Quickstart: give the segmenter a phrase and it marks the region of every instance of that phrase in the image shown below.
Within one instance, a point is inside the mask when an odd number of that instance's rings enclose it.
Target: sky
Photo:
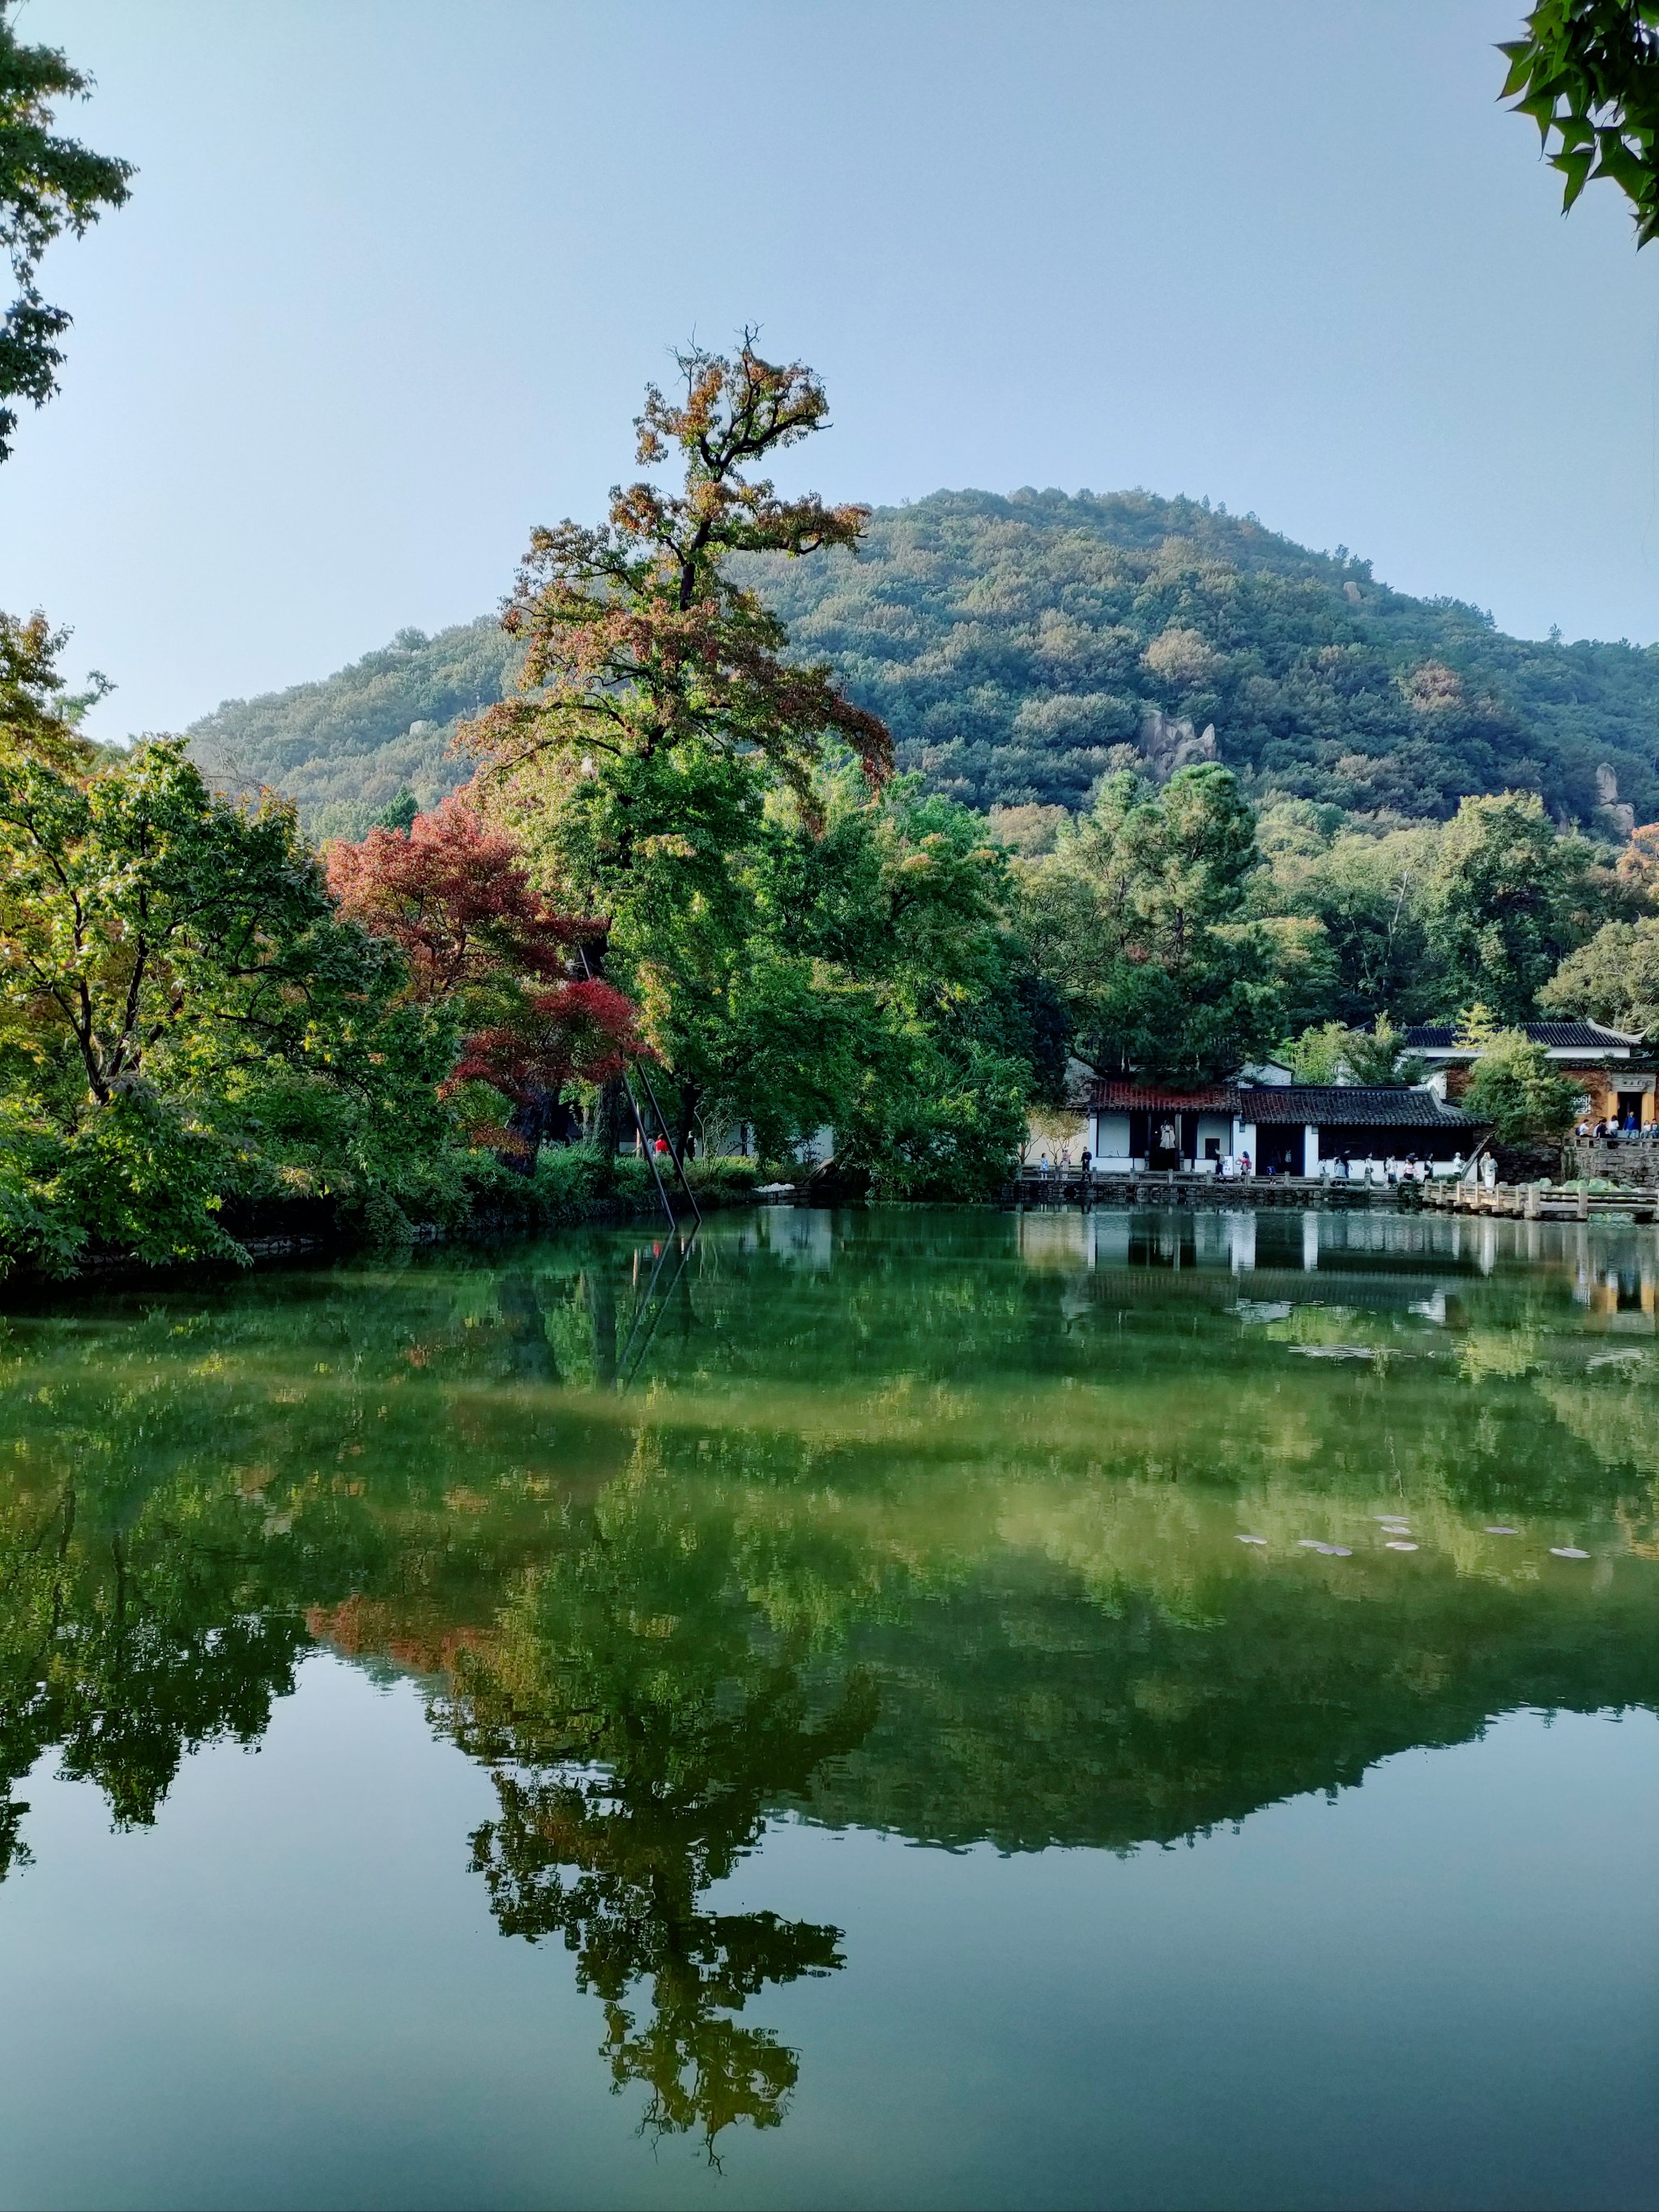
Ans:
[[[881,504],[962,486],[1205,495],[1319,549],[1345,544],[1401,589],[1474,600],[1516,633],[1659,639],[1659,248],[1638,256],[1621,198],[1595,185],[1566,221],[1531,125],[1500,108],[1498,40],[1516,33],[1517,0],[26,0],[19,34],[64,46],[98,83],[63,127],[138,165],[131,203],[47,257],[43,289],[74,315],[62,396],[24,425],[0,482],[0,605],[70,625],[70,671],[101,668],[118,687],[88,726],[105,738],[179,726],[218,702],[326,674],[411,624],[430,631],[493,608],[535,523],[599,517],[609,485],[632,473],[632,422],[645,381],[672,374],[672,348],[759,325],[763,351],[812,362],[828,383],[834,428],[788,458],[781,481]]]

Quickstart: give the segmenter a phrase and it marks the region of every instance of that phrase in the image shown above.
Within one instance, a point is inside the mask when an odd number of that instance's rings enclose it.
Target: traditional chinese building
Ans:
[[[1089,1141],[1097,1172],[1103,1174],[1163,1170],[1237,1174],[1247,1158],[1253,1173],[1317,1176],[1323,1164],[1344,1158],[1351,1161],[1419,1159],[1448,1169],[1466,1160],[1479,1144],[1485,1127],[1426,1088],[1304,1085],[1273,1079],[1185,1087],[1103,1078],[1094,1086],[1089,1109]]]
[[[1582,1086],[1587,1103],[1585,1111],[1591,1121],[1615,1120],[1622,1126],[1633,1115],[1639,1127],[1651,1126],[1659,1116],[1656,1110],[1656,1062],[1644,1037],[1587,1021],[1527,1023],[1519,1025],[1530,1041],[1541,1046],[1561,1074]],[[1403,1031],[1403,1047],[1429,1066],[1431,1083],[1443,1097],[1455,1102],[1466,1087],[1480,1052],[1451,1026],[1413,1026]]]

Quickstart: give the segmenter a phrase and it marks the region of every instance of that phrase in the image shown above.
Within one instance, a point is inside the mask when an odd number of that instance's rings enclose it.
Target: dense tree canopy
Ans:
[[[1564,958],[1589,934],[1620,891],[1586,842],[1555,832],[1534,796],[1508,795],[1466,800],[1440,837],[1425,895],[1434,959],[1442,978],[1442,998],[1462,1006],[1482,1000],[1507,1021],[1522,1020],[1534,1011],[1536,994]]]
[[[1474,606],[1409,598],[1376,580],[1365,561],[1303,549],[1248,518],[1140,492],[1071,496],[1054,491],[945,493],[872,515],[855,562],[842,553],[808,565],[756,564],[800,650],[832,659],[853,696],[880,714],[893,731],[899,764],[975,805],[1060,801],[1076,810],[1100,775],[1122,763],[1162,775],[1207,751],[1239,773],[1253,799],[1284,793],[1364,813],[1443,819],[1466,794],[1531,788],[1556,811],[1591,824],[1609,803],[1659,814],[1659,787],[1649,733],[1659,691],[1659,649],[1507,639]]]
[[[1064,835],[1052,859],[1024,865],[1024,922],[1042,968],[1073,1009],[1080,1051],[1097,1066],[1185,1079],[1230,1071],[1265,1048],[1276,1035],[1281,1013],[1266,932],[1242,921],[1249,880],[1261,865],[1254,817],[1231,772],[1215,763],[1182,768],[1159,790],[1122,771],[1104,782],[1091,812]]]
[[[88,1242],[158,1260],[240,1250],[219,1218],[229,1204],[328,1193],[357,1206],[438,1198],[442,1173],[432,1156],[443,1124],[434,1090],[451,1064],[453,1033],[423,1008],[398,1004],[401,963],[333,911],[319,867],[280,802],[250,809],[213,799],[176,742],[158,742],[99,773],[14,751],[0,760],[0,1248],[62,1265]]]
[[[522,654],[494,617],[485,617],[431,636],[411,628],[332,677],[249,700],[229,700],[190,727],[190,750],[217,787],[249,793],[268,784],[295,799],[307,830],[319,838],[361,837],[372,825],[407,827],[415,812],[434,808],[469,779],[476,763],[458,756],[453,744],[459,727],[503,696]],[[380,820],[396,810],[395,823]]]
[[[1589,941],[1567,957],[1538,995],[1543,1012],[1594,1020],[1627,1032],[1644,1033],[1659,1030],[1659,919],[1650,914],[1632,921],[1607,921]]]

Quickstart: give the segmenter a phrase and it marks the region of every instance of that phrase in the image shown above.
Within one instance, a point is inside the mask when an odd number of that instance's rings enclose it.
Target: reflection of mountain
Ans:
[[[1401,1604],[1310,1579],[1292,1594],[1269,1577],[1244,1577],[1225,1615],[1199,1631],[1131,1601],[1115,1620],[1076,1598],[1039,1589],[977,1590],[852,1640],[881,1687],[881,1714],[866,1742],[810,1794],[814,1817],[954,1846],[988,1839],[1005,1850],[1170,1843],[1294,1795],[1358,1784],[1368,1767],[1401,1750],[1470,1739],[1494,1716],[1522,1705],[1574,1710],[1659,1705],[1659,1648],[1652,1589],[1636,1581],[1615,1602],[1590,1606],[1437,1575]]]
[[[1441,1222],[1255,1222],[1250,1266],[1232,1216],[1142,1221],[875,1216],[754,1218],[702,1239],[635,1388],[615,1384],[651,1254],[629,1237],[568,1240],[497,1267],[449,1259],[378,1274],[300,1275],[15,1324],[0,1369],[10,1456],[0,1490],[0,1778],[15,1784],[47,1748],[104,1791],[118,1820],[153,1820],[185,1753],[215,1738],[257,1739],[308,1637],[422,1677],[434,1725],[492,1771],[499,1810],[474,1838],[475,1863],[505,1932],[561,1939],[605,2009],[605,2055],[617,2081],[643,2084],[652,2125],[702,2130],[779,2117],[796,2062],[751,2013],[768,1987],[839,1964],[836,1929],[710,1901],[776,1812],[1012,1849],[1167,1841],[1292,1794],[1347,1785],[1393,1751],[1466,1738],[1509,1708],[1659,1705],[1652,1453],[1658,1367],[1607,1322],[1652,1276],[1641,1248],[1555,1235],[1534,1267],[1454,1249]],[[1424,1548],[1409,1560],[1381,1550],[1370,1514],[1407,1507]],[[1311,1559],[1297,1540],[1335,1533],[1352,1556]],[[1597,1554],[1582,1568],[1548,1559],[1567,1540]],[[0,1818],[0,1850],[18,1841],[16,1804]]]

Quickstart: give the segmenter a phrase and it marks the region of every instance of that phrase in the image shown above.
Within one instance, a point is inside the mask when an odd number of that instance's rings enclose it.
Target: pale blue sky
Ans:
[[[1345,543],[1401,587],[1474,599],[1516,631],[1659,638],[1659,248],[1637,257],[1620,201],[1598,186],[1565,223],[1531,128],[1493,103],[1516,0],[28,0],[19,30],[64,46],[100,82],[73,128],[141,167],[131,205],[49,258],[46,290],[76,315],[63,397],[23,426],[17,458],[0,472],[0,604],[73,624],[72,665],[103,666],[120,686],[94,725],[104,736],[179,725],[220,700],[325,673],[410,623],[432,629],[494,605],[533,522],[598,514],[607,485],[629,471],[638,389],[688,332],[720,342],[745,319],[827,377],[836,428],[803,450],[792,479],[880,503],[961,484],[1205,493],[1317,547]]]

